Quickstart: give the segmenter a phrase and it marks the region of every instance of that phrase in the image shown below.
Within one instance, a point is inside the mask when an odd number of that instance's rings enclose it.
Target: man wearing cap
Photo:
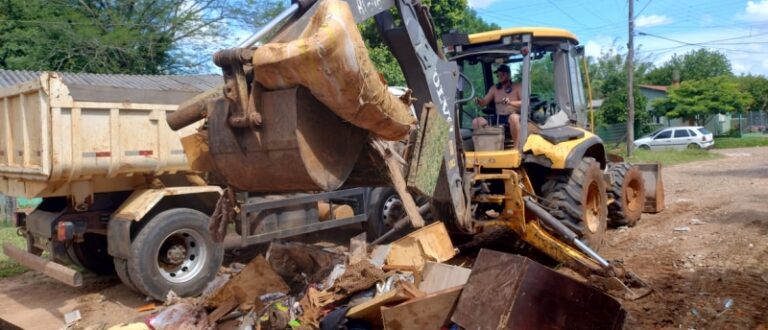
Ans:
[[[473,129],[477,129],[482,127],[486,127],[490,124],[497,125],[509,123],[510,135],[514,142],[514,147],[517,148],[518,144],[517,132],[519,131],[520,119],[519,115],[521,104],[521,85],[516,83],[513,84],[510,79],[511,75],[511,69],[505,64],[501,64],[495,72],[498,78],[498,83],[491,88],[485,97],[481,98],[476,98],[476,103],[481,107],[485,107],[493,101],[495,104],[496,114],[483,117],[478,117],[473,120]]]

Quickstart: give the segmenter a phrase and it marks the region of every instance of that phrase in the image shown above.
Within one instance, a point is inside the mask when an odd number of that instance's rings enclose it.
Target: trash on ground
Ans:
[[[149,303],[151,304],[147,304],[137,307],[136,310],[138,312],[144,312],[151,311],[157,308],[155,303]]]
[[[686,227],[688,226],[684,227],[679,227],[673,228],[673,231],[676,232],[686,232],[690,231],[690,227]]]
[[[456,255],[456,251],[452,243],[445,226],[442,222],[437,221],[414,232],[392,243],[391,244],[391,249],[386,262],[387,266],[392,267],[414,268],[420,270],[426,262],[443,262],[452,258]]]
[[[337,253],[331,252],[310,244],[306,244],[298,242],[290,242],[286,243],[272,242],[267,252],[267,259],[273,270],[283,278],[293,291],[297,291],[308,283],[318,283],[327,277],[333,269],[336,264],[343,263],[344,256]]]
[[[691,225],[703,225],[707,223],[705,222],[695,218],[693,218],[690,222]]]
[[[263,303],[259,299],[262,295],[278,292],[287,293],[289,290],[288,286],[276,272],[272,270],[269,263],[260,255],[255,258],[241,271],[209,298],[205,300],[205,307],[216,309],[212,312],[210,319],[214,322],[227,314],[239,306],[241,310],[256,309],[261,309]]]
[[[182,330],[180,329],[194,330],[198,329],[202,330],[208,328],[208,318],[205,309],[201,306],[188,303],[178,303],[163,310],[157,314],[150,317],[147,323],[152,329],[159,330]]]
[[[83,318],[82,317],[81,314],[79,310],[75,310],[65,314],[64,317],[65,324],[68,328],[69,327],[73,325]]]
[[[362,319],[374,325],[382,325],[381,312],[381,308],[387,306],[392,306],[416,297],[425,295],[411,284],[407,282],[399,282],[395,289],[389,291],[375,297],[369,301],[351,308],[347,314],[347,317],[351,319]]]
[[[471,269],[441,263],[427,262],[421,275],[421,281],[418,286],[420,290],[428,294],[463,285],[467,282],[471,273]]]
[[[413,330],[442,328],[450,325],[450,320],[457,302],[463,286],[458,286],[451,288],[434,292],[425,296],[412,299],[401,304],[391,307],[382,307],[381,311],[383,323],[385,329],[390,329]]]

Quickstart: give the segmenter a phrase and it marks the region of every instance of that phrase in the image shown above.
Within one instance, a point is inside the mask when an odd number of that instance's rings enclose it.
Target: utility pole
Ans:
[[[628,111],[627,122],[627,157],[631,157],[633,152],[634,130],[634,110],[635,110],[633,85],[634,67],[633,63],[634,57],[634,0],[628,0],[629,2],[628,6],[629,10],[628,17],[628,51],[626,63],[628,79],[627,80],[627,96],[628,105],[627,113]]]

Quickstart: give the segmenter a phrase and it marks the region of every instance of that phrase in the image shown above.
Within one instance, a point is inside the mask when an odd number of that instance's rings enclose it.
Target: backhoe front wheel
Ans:
[[[645,195],[644,182],[641,171],[638,168],[626,163],[618,163],[611,167],[609,172],[612,177],[613,184],[608,191],[608,197],[613,198],[613,202],[608,206],[610,222],[612,226],[633,226],[640,220],[645,202]]]
[[[126,276],[136,289],[153,298],[163,301],[170,290],[181,297],[197,295],[202,292],[208,283],[215,277],[223,259],[223,246],[214,242],[208,230],[208,216],[196,210],[179,208],[162,212],[153,217],[141,230],[132,242],[132,255],[126,265]]]
[[[566,226],[580,236],[584,242],[597,252],[602,246],[607,225],[607,198],[605,184],[603,180],[600,165],[595,159],[587,157],[583,159],[577,168],[561,172],[548,178],[542,187],[542,193],[549,207],[549,212]]]

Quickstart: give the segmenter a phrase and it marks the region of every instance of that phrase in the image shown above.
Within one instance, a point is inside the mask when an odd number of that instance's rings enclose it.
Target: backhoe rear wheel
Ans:
[[[608,207],[609,224],[613,226],[633,226],[640,220],[645,202],[645,195],[644,182],[641,171],[637,168],[626,163],[618,163],[611,167],[609,172],[614,182],[608,191],[608,197],[614,200]]]
[[[542,185],[542,193],[547,202],[551,214],[569,228],[579,235],[586,244],[597,252],[603,244],[604,237],[607,226],[607,195],[600,165],[594,158],[585,157],[576,169],[561,172],[551,177]]]

